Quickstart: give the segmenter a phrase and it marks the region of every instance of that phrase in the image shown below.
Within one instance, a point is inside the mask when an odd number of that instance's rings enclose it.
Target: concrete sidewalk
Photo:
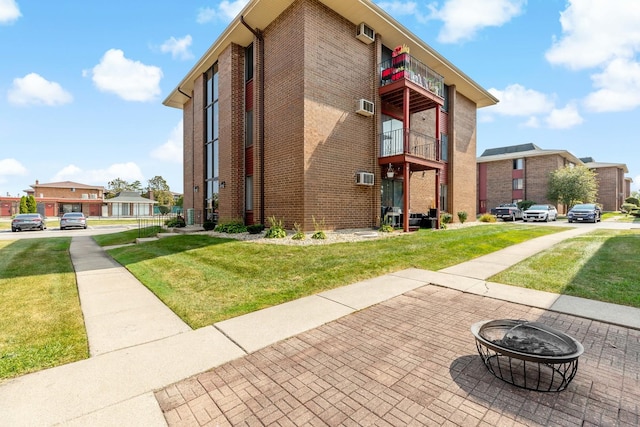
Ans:
[[[593,228],[582,227],[535,239],[439,272],[409,269],[353,284],[214,324],[192,331],[124,269],[112,260],[89,238],[74,238],[72,245],[72,260],[77,271],[80,294],[92,355],[89,359],[17,378],[0,385],[0,421],[12,426],[84,425],[101,426],[167,425],[154,395],[155,391],[283,340],[428,285],[450,288],[467,293],[640,329],[640,310],[636,309],[487,282],[486,278],[533,254],[545,249],[562,240],[589,231]]]

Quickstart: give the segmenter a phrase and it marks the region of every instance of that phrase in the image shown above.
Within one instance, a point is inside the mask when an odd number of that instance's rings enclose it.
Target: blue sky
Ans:
[[[73,0],[57,1],[0,0],[0,194],[18,196],[38,179],[42,183],[66,180],[105,186],[116,178],[143,183],[160,174],[175,192],[182,192],[182,111],[163,106],[161,101],[170,93],[248,0],[236,0],[187,2],[172,0],[141,1],[119,0],[101,2]],[[489,148],[533,142],[544,149],[565,149],[579,157],[592,156],[597,162],[626,163],[636,191],[640,186],[640,8],[635,0],[457,0],[419,1],[381,0],[376,3],[502,101],[498,105],[478,110],[477,155]]]

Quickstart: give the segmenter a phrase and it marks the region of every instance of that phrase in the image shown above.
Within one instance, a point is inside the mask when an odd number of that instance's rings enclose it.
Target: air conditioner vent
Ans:
[[[356,175],[356,184],[361,185],[365,185],[370,186],[374,185],[374,174],[372,173],[362,172],[358,172]]]
[[[374,106],[373,102],[370,101],[365,99],[360,99],[357,101],[356,112],[356,113],[360,114],[364,116],[372,116],[374,113]]]
[[[375,40],[375,30],[363,22],[357,26],[356,37],[361,41],[366,44],[372,44]]]

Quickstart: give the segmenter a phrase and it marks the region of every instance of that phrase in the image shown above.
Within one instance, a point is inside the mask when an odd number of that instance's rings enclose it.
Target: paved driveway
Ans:
[[[209,425],[213,426],[238,425],[318,426],[322,425],[431,426],[449,425],[466,426],[601,426],[605,425],[634,426],[640,424],[640,331],[470,294],[438,286],[428,285],[273,345],[157,392],[156,396],[170,426]],[[576,377],[565,392],[545,393],[522,390],[501,381],[488,372],[477,354],[470,326],[477,321],[498,318],[539,320],[578,339],[585,347]]]

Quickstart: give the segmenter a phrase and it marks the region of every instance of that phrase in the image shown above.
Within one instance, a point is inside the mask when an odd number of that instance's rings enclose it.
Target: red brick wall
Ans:
[[[491,162],[483,163],[486,167],[486,208],[487,212],[503,203],[510,203],[512,200],[512,180],[511,176],[512,168],[512,160],[503,160]]]
[[[597,201],[601,204],[604,211],[616,211],[620,210],[621,205],[624,201],[624,172],[622,169],[615,167],[604,167],[595,169],[597,182],[598,182],[598,194]]]
[[[549,200],[547,196],[550,173],[565,166],[566,162],[564,158],[556,153],[548,155],[528,157],[524,159],[524,199],[533,201],[537,203],[543,203],[554,204],[554,202]],[[558,206],[559,212],[562,213],[562,206]],[[509,177],[512,177],[510,172]]]
[[[193,121],[194,117],[193,110],[193,100],[189,99],[183,106],[183,209],[193,208],[194,204],[194,187],[195,183],[194,178],[194,134]],[[202,186],[204,184],[200,183],[198,185]]]

